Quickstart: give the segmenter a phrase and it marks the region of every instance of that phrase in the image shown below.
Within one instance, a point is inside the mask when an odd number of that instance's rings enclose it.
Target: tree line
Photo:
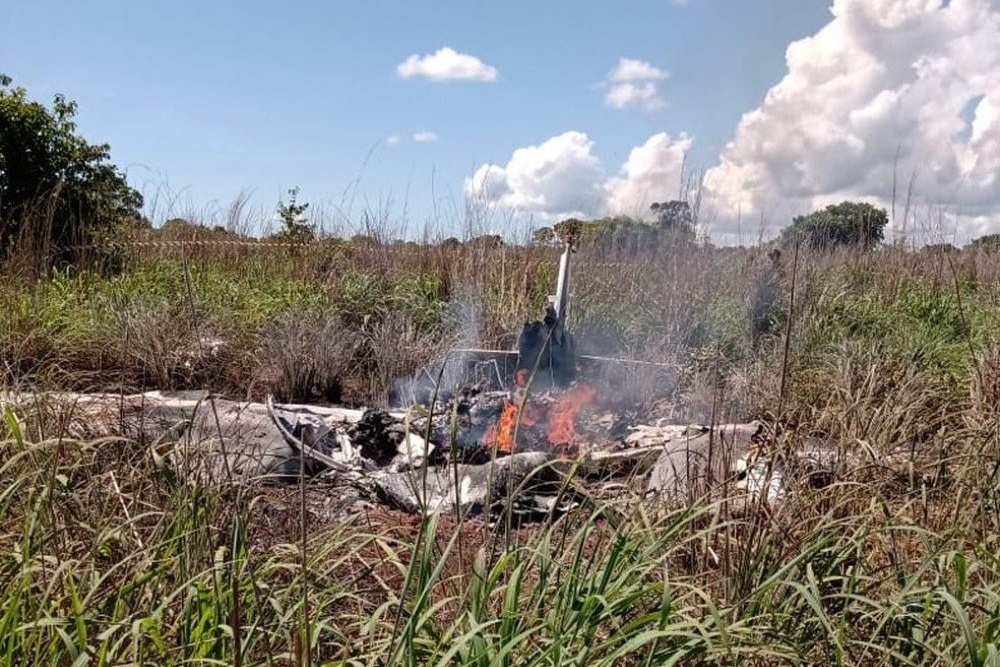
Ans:
[[[22,250],[42,248],[53,265],[79,261],[79,249],[104,240],[110,240],[150,223],[142,216],[143,196],[128,184],[125,174],[111,161],[109,144],[92,144],[79,135],[74,119],[78,105],[57,94],[50,107],[29,99],[25,88],[14,86],[10,77],[0,74],[0,259]],[[673,244],[688,244],[696,241],[696,213],[687,201],[669,200],[651,204],[649,220],[620,216],[588,220],[572,218],[536,230],[531,238],[534,244],[557,245],[568,236],[581,245],[627,251]],[[867,203],[846,201],[794,218],[778,239],[781,244],[803,244],[818,250],[848,247],[869,250],[881,243],[889,220],[886,210]],[[276,210],[285,228],[279,234],[304,242],[314,238],[314,230],[304,216],[308,205],[297,201],[298,190],[294,188]],[[987,250],[1000,250],[1000,233],[974,239],[972,246]]]

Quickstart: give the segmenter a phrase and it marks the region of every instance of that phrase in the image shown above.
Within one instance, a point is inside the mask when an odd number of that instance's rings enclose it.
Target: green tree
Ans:
[[[571,237],[575,241],[579,241],[585,229],[590,223],[584,221],[576,218],[569,218],[556,223],[553,227],[553,232],[556,238],[556,244],[562,243],[567,237]]]
[[[622,216],[614,216],[588,221],[571,218],[557,223],[552,229],[555,240],[554,245],[558,245],[568,236],[572,237],[579,246],[593,248],[603,251],[623,252],[630,254],[640,253],[658,246],[661,229],[644,221]]]
[[[556,247],[560,242],[558,236],[553,227],[543,226],[532,231],[530,243],[534,245]]]
[[[615,216],[598,219],[587,223],[581,233],[581,244],[604,250],[631,255],[641,253],[657,247],[659,243],[660,230],[644,221],[622,216]]]
[[[1000,251],[1000,234],[995,233],[982,236],[972,240],[968,247],[986,252],[996,252]]]
[[[794,218],[792,225],[784,230],[782,237],[787,242],[802,242],[815,249],[831,249],[839,246],[860,248],[870,250],[883,240],[884,229],[888,223],[888,217],[885,209],[877,208],[867,203],[844,201],[807,215]]]
[[[282,231],[275,235],[275,238],[292,242],[309,242],[315,240],[315,233],[314,226],[309,223],[305,213],[309,207],[308,203],[297,203],[299,188],[295,187],[288,190],[288,200],[280,202],[277,211],[279,217],[283,225]]]
[[[651,204],[650,209],[656,217],[656,221],[661,231],[665,232],[675,239],[679,239],[693,241],[695,237],[694,218],[690,205],[685,201],[672,200],[667,202]]]
[[[106,144],[91,144],[78,135],[73,120],[78,106],[60,95],[55,96],[51,110],[41,103],[30,101],[24,88],[13,87],[10,77],[0,75],[0,257],[8,255],[17,243],[32,247],[35,252],[44,251],[43,261],[64,264],[81,258],[80,246],[113,237],[121,230],[141,223],[142,196],[127,184],[125,177],[110,160],[110,147]]]
[[[503,247],[505,243],[501,235],[494,234],[490,234],[473,237],[467,240],[466,245],[471,248],[487,249],[490,250]]]

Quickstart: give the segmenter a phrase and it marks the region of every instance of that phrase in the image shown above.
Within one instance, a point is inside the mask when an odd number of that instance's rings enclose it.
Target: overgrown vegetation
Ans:
[[[720,504],[667,512],[644,500],[601,500],[598,509],[508,533],[477,520],[440,517],[423,522],[374,509],[350,519],[299,512],[294,488],[207,490],[182,483],[138,442],[89,438],[40,401],[31,410],[4,410],[0,529],[10,547],[0,559],[0,664],[307,664],[356,665],[881,664],[996,664],[1000,611],[1000,500],[996,331],[1000,314],[1000,261],[977,249],[933,255],[886,247],[873,252],[800,255],[784,417],[800,434],[821,436],[871,460],[871,466],[825,489],[802,489],[775,514],[735,518]],[[114,277],[63,270],[39,282],[10,275],[1,310],[7,387],[135,390],[151,387],[210,387],[231,394],[310,400],[382,401],[392,380],[413,370],[451,340],[454,304],[476,302],[481,342],[497,345],[544,301],[559,252],[549,248],[452,244],[397,247],[368,240],[291,246],[138,246],[131,251],[128,271]],[[633,258],[579,250],[572,324],[580,339],[605,351],[670,362],[677,371],[649,382],[648,398],[672,401],[676,418],[726,421],[777,408],[792,261],[787,253],[697,247]],[[771,285],[773,320],[754,319],[755,286]],[[909,453],[915,463],[909,476],[884,469],[879,460]],[[319,508],[323,491],[317,487],[306,494]]]
[[[124,176],[109,159],[110,147],[106,144],[91,144],[78,135],[73,121],[77,108],[75,103],[57,95],[50,109],[40,103],[28,100],[26,89],[12,86],[12,80],[0,73],[0,258],[10,255],[33,256],[44,266],[62,266],[82,258],[82,250],[95,241],[107,241],[141,223],[142,196],[127,184]]]
[[[282,205],[283,231],[263,243],[184,220],[115,236],[116,272],[50,264],[48,250],[20,243],[0,268],[0,351],[3,397],[0,426],[0,665],[599,665],[1000,665],[1000,256],[988,240],[967,247],[914,251],[875,243],[875,226],[828,227],[832,211],[818,213],[816,235],[836,241],[739,250],[695,244],[687,232],[691,212],[675,201],[657,205],[657,224],[618,220],[579,223],[597,235],[576,254],[571,322],[580,351],[665,362],[654,372],[632,373],[600,388],[628,407],[679,421],[729,422],[759,415],[781,424],[789,442],[818,437],[866,463],[821,489],[803,483],[779,509],[736,516],[725,500],[674,509],[619,493],[563,517],[520,528],[452,515],[417,519],[374,507],[346,517],[331,513],[323,486],[206,488],[182,481],[149,444],[110,436],[46,398],[44,391],[206,388],[235,397],[384,404],[393,385],[454,344],[509,347],[524,318],[536,317],[554,282],[558,253],[549,236],[518,246],[492,236],[416,244],[361,235],[349,241],[316,235],[294,193]],[[24,207],[3,213],[4,229],[27,229],[39,219]],[[26,104],[9,91],[3,103]],[[53,228],[61,213],[46,209]]]

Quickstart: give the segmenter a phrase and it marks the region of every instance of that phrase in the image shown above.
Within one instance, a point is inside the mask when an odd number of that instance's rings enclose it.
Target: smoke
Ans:
[[[447,401],[462,388],[479,383],[499,383],[502,377],[495,362],[483,361],[477,363],[475,354],[468,351],[481,347],[480,331],[482,306],[480,297],[470,288],[462,288],[446,306],[442,319],[442,329],[448,340],[448,351],[410,377],[397,379],[390,393],[390,403],[396,407],[405,407],[416,404],[428,404],[435,398]]]

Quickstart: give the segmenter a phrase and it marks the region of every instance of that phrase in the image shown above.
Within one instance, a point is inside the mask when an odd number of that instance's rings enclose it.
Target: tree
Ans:
[[[60,95],[55,96],[51,110],[41,103],[29,101],[24,88],[12,87],[10,77],[0,75],[0,256],[7,255],[17,243],[34,244],[34,250],[47,249],[45,260],[61,265],[81,258],[81,246],[111,237],[122,229],[144,223],[141,216],[142,196],[127,184],[125,177],[110,160],[110,147],[106,144],[91,144],[78,135],[73,120],[78,106]]]
[[[314,226],[309,223],[305,213],[309,206],[308,203],[298,204],[297,200],[299,188],[295,187],[288,190],[288,201],[279,203],[277,213],[283,225],[282,231],[275,235],[275,238],[296,243],[303,243],[315,240],[315,233]]]
[[[693,214],[689,203],[685,201],[672,200],[664,203],[653,203],[649,209],[654,213],[659,229],[677,239],[694,240],[695,235]]]
[[[635,255],[657,248],[659,244],[660,230],[644,221],[622,216],[600,218],[586,224],[581,232],[581,244],[590,246],[602,250],[630,255]]]
[[[982,236],[972,240],[969,244],[970,248],[992,253],[995,252],[1000,251],[1000,234],[995,233]]]
[[[930,244],[923,246],[920,250],[921,253],[925,255],[936,256],[940,257],[957,254],[960,252],[959,248],[950,243],[939,243],[935,244]]]
[[[558,236],[553,227],[543,226],[532,231],[530,244],[541,246],[555,247],[560,243]]]
[[[580,240],[585,228],[589,223],[576,218],[569,218],[561,221],[553,226],[553,230],[557,244],[569,237],[576,241]]]
[[[784,230],[782,237],[786,242],[803,242],[813,249],[828,250],[839,246],[860,248],[866,250],[870,250],[883,240],[884,229],[888,222],[887,210],[877,208],[867,203],[845,201],[807,215],[794,218],[792,225]]]
[[[474,236],[466,241],[466,247],[490,250],[501,248],[506,245],[501,235],[494,234]]]
[[[662,232],[660,228],[644,221],[622,216],[614,216],[588,221],[570,218],[557,223],[552,229],[554,238],[553,245],[559,246],[565,237],[571,237],[581,247],[593,248],[602,251],[623,252],[629,254],[637,254],[658,247],[660,236]]]

